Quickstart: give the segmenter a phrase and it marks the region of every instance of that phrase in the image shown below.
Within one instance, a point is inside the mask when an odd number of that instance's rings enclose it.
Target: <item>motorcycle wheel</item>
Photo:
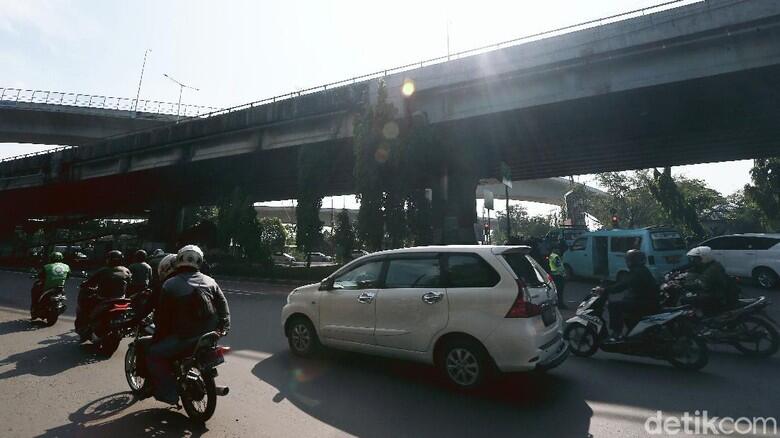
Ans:
[[[114,334],[110,334],[104,339],[99,342],[96,346],[97,352],[102,356],[107,358],[112,356],[117,349],[121,341],[121,337]]]
[[[49,327],[55,325],[58,319],[59,314],[55,311],[52,311],[47,315],[46,320],[46,326]]]
[[[705,341],[691,333],[682,333],[674,342],[671,348],[672,351],[667,359],[674,367],[681,369],[692,371],[696,371],[701,369],[707,365],[708,361],[708,350]]]
[[[737,334],[740,336],[745,333],[754,339],[742,341],[738,340],[733,344],[735,348],[745,355],[756,357],[769,357],[775,354],[780,347],[780,337],[776,329],[768,322],[760,318],[754,317],[747,317],[738,322],[736,326]]]
[[[193,381],[185,378],[185,385],[181,395],[181,399],[182,405],[187,414],[193,421],[203,423],[210,419],[214,413],[216,406],[217,399],[215,382],[213,377],[201,373],[197,368],[193,367],[188,370],[187,375],[197,376],[197,379]],[[191,385],[197,385],[194,389]]]
[[[570,352],[576,356],[583,357],[590,357],[598,350],[598,336],[596,332],[592,327],[583,325],[576,323],[569,323],[565,329],[563,335],[564,339],[568,342]]]
[[[137,375],[136,357],[135,350],[135,346],[132,344],[128,346],[124,361],[126,379],[131,390],[135,396],[141,395],[145,380],[143,377]]]

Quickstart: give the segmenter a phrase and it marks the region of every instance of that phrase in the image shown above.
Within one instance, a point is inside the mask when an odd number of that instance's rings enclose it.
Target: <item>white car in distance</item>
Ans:
[[[549,275],[528,254],[531,248],[524,246],[432,246],[400,249],[374,253],[347,264],[319,283],[300,287],[291,292],[282,311],[281,320],[292,353],[305,357],[314,355],[321,346],[435,364],[455,387],[469,389],[478,386],[495,370],[509,372],[550,369],[562,363],[568,355],[567,345],[561,337],[562,319],[557,309],[555,287]]]

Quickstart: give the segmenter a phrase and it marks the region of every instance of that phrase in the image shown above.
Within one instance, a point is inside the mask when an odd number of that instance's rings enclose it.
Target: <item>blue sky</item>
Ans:
[[[454,52],[656,4],[662,0],[441,1],[395,0],[391,2],[307,0],[267,1],[137,0],[121,2],[114,0],[0,0],[0,86],[128,97],[135,97],[144,50],[152,49],[147,62],[141,98],[176,102],[179,88],[163,77],[164,72],[202,91],[184,91],[183,103],[226,107],[445,54],[449,27],[450,50]],[[715,188],[729,194],[748,182],[749,161],[723,164],[690,166],[678,169],[689,176],[705,179]],[[36,146],[0,144],[0,157],[31,151]]]

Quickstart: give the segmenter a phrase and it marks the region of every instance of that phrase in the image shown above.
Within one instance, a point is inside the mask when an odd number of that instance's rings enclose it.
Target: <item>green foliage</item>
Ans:
[[[754,160],[754,165],[750,172],[752,181],[752,185],[746,185],[744,189],[745,198],[756,206],[762,212],[762,221],[768,230],[780,230],[780,156],[775,158],[759,159]]]
[[[583,190],[583,194],[586,198],[586,210],[592,215],[603,225],[611,224],[611,218],[614,213],[620,220],[620,228],[632,228],[663,224],[666,220],[662,210],[648,188],[650,179],[648,170],[629,172],[609,172],[600,174],[596,177],[600,185],[605,188],[608,196],[604,197],[592,195]]]
[[[244,192],[240,187],[236,187],[231,194],[223,199],[218,207],[217,222],[217,239],[220,247],[228,249],[239,247],[245,256],[251,261],[260,261],[267,262],[270,257],[270,249],[262,245],[260,238],[260,227],[251,197]]]
[[[673,224],[686,234],[698,238],[704,238],[705,232],[699,220],[699,215],[702,205],[696,205],[695,201],[701,204],[708,201],[707,199],[697,199],[692,192],[690,198],[686,198],[672,177],[670,167],[666,167],[661,173],[656,169],[653,170],[653,179],[649,182],[648,187],[655,199],[664,210]],[[694,189],[692,185],[689,189]]]
[[[261,245],[267,248],[270,253],[283,252],[287,239],[287,231],[283,224],[279,218],[263,218],[259,221],[260,239]]]
[[[337,215],[336,220],[333,240],[335,244],[337,260],[341,263],[350,260],[352,251],[355,247],[355,233],[348,213],[346,209],[344,209]]]
[[[512,235],[512,237],[542,237],[548,233],[555,225],[555,218],[551,216],[539,216],[541,215],[529,216],[527,211],[522,205],[511,206],[509,215]],[[505,212],[497,212],[496,219],[498,223],[498,227],[493,234],[493,243],[498,244],[506,243],[508,239],[506,221],[507,216]]]

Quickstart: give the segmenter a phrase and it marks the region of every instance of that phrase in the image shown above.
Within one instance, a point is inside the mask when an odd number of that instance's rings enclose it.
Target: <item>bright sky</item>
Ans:
[[[184,83],[200,88],[199,92],[184,90],[183,103],[226,107],[446,54],[448,26],[451,53],[660,3],[663,0],[568,0],[460,1],[454,0],[371,2],[352,0],[294,0],[280,1],[234,0],[227,2],[195,0],[137,0],[125,2],[97,0],[0,0],[0,86],[126,97],[135,97],[144,51],[150,49],[140,98],[176,102],[179,88],[163,76],[164,72]],[[689,166],[677,169],[688,176],[705,179],[713,188],[729,194],[748,182],[749,161],[722,164]],[[40,146],[0,144],[0,157],[30,152]],[[530,205],[532,213],[550,208]]]

